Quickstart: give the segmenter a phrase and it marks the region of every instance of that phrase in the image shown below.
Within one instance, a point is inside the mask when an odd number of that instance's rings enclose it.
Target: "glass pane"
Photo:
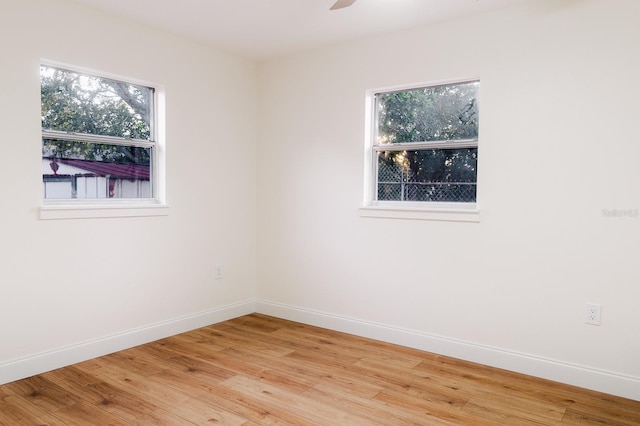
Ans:
[[[151,104],[153,100],[153,88],[146,87],[45,66],[41,66],[41,116],[43,129],[147,140],[151,140]]]
[[[469,82],[457,84],[429,87],[393,92],[376,94],[376,110],[378,122],[378,137],[377,144],[419,142],[428,141],[443,141],[465,139],[473,139],[478,137],[478,105],[477,101],[479,82]]]
[[[439,149],[408,151],[387,151],[378,153],[377,188],[377,195],[379,201],[417,201],[440,202],[476,202],[477,148],[463,148],[461,149]]]
[[[42,164],[44,191],[44,199],[73,199],[128,198],[149,198],[153,196],[150,176],[152,148],[100,144],[78,141],[65,141],[50,139],[43,139]]]

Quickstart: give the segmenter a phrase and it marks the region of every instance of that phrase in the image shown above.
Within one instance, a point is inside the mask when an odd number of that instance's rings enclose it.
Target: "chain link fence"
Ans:
[[[452,181],[438,182],[426,182],[416,181],[411,171],[397,165],[380,163],[378,166],[378,180],[377,184],[378,200],[385,201],[416,201],[439,202],[476,202],[476,182],[456,182]]]

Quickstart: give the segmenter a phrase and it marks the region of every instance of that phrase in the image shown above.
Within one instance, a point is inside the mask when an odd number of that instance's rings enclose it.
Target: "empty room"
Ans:
[[[639,138],[640,4],[637,0],[95,0],[0,0],[0,113],[3,136],[0,224],[0,425],[61,424],[395,425],[640,424],[640,142]]]

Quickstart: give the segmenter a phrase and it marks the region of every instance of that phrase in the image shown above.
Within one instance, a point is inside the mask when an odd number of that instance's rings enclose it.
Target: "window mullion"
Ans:
[[[435,141],[401,143],[383,144],[377,144],[373,145],[374,152],[397,151],[411,151],[429,149],[445,149],[468,148],[474,148],[478,146],[478,139],[465,139],[463,140]]]
[[[42,137],[45,139],[49,139],[71,141],[76,141],[125,146],[136,146],[146,148],[151,148],[155,146],[155,142],[146,140],[122,138],[118,137],[81,133],[60,131],[44,129],[42,131]]]

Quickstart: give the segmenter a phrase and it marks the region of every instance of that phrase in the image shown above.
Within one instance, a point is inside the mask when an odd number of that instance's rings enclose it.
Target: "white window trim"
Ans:
[[[169,213],[169,206],[165,204],[159,204],[121,203],[123,204],[112,203],[100,205],[100,203],[84,204],[77,204],[73,203],[65,204],[60,203],[50,204],[47,203],[40,208],[40,219],[44,220],[65,219],[115,218],[132,217],[167,216]]]
[[[441,205],[437,203],[428,203],[388,202],[381,202],[376,204],[362,207],[358,210],[361,217],[376,218],[405,219],[461,222],[480,222],[480,211],[476,203],[464,203],[464,207],[456,207],[449,204]]]
[[[374,153],[376,149],[373,136],[375,132],[376,118],[374,104],[374,98],[376,93],[404,90],[413,88],[462,83],[472,81],[480,81],[480,78],[468,78],[459,80],[419,83],[368,90],[365,97],[365,140],[364,195],[363,204],[359,209],[360,217],[373,218],[404,219],[461,222],[480,222],[480,210],[477,198],[475,203],[446,203],[424,202],[390,201],[377,201],[374,196],[376,189],[376,166]],[[426,143],[420,145],[441,145],[437,143]],[[442,147],[453,145],[445,142]],[[474,140],[475,146],[479,144],[479,140]]]
[[[165,105],[165,91],[164,86],[146,81],[84,67],[80,67],[46,59],[41,59],[40,65],[49,66],[111,79],[154,88],[154,105],[153,118],[155,129],[154,158],[152,162],[153,190],[154,198],[127,200],[118,199],[48,200],[42,198],[42,204],[39,209],[40,220],[107,218],[165,216],[169,215],[169,206],[166,200],[166,186],[165,121],[166,112]]]

